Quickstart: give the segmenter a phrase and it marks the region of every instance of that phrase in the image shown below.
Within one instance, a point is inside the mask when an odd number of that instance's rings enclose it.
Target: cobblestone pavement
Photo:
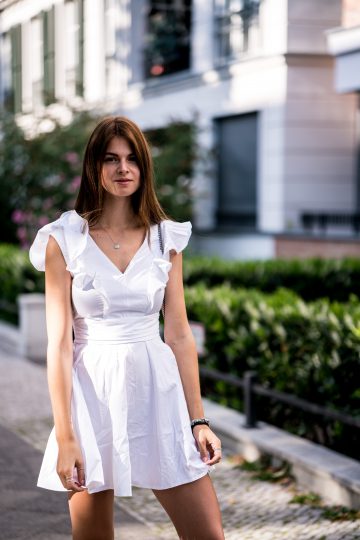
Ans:
[[[253,480],[251,474],[237,468],[231,454],[224,452],[222,461],[211,474],[221,509],[226,540],[360,540],[360,521],[332,522],[321,516],[321,509],[309,506],[289,503],[294,494],[295,488]],[[0,352],[0,368],[2,375],[0,379],[0,424],[6,426],[37,449],[43,451],[52,425],[52,420],[45,368]],[[139,532],[130,537],[142,540],[177,540],[177,534],[167,515],[156,499],[151,490],[133,487],[133,497],[115,498],[116,505],[143,522],[150,534]],[[116,531],[116,540],[123,538],[121,525]]]

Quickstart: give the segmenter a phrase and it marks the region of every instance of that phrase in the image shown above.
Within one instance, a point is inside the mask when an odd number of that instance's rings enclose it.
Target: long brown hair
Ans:
[[[115,137],[124,137],[128,143],[136,157],[140,172],[140,185],[136,192],[131,196],[131,203],[134,212],[138,217],[140,223],[149,232],[150,225],[158,223],[163,219],[171,219],[165,212],[158,201],[155,190],[153,162],[149,145],[143,133],[136,123],[124,116],[108,116],[99,122],[92,133],[87,144],[84,156],[80,188],[75,204],[75,211],[88,221],[89,225],[95,224],[99,219],[103,209],[104,191],[101,180],[101,174],[102,166],[109,143]]]

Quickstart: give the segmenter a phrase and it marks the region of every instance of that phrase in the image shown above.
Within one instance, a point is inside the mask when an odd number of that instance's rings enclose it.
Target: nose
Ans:
[[[127,162],[126,163],[126,158],[120,158],[119,161],[118,166],[117,168],[119,172],[123,172],[128,171]]]

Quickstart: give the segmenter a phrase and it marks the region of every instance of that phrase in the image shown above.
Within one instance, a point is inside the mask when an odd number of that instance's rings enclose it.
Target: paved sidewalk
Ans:
[[[0,540],[63,540],[71,538],[66,495],[37,488],[36,481],[44,448],[52,426],[52,419],[45,367],[30,362],[0,351],[0,464],[1,468],[0,493],[2,510],[0,521]],[[221,507],[226,540],[360,540],[360,521],[332,522],[323,518],[320,509],[289,503],[294,494],[293,488],[253,480],[250,474],[236,468],[232,456],[225,454],[222,461],[211,474]],[[167,515],[150,490],[133,487],[132,498],[116,498],[116,540],[177,540],[176,532]]]

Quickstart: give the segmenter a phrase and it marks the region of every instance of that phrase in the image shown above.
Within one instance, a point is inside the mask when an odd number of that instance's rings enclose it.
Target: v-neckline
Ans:
[[[131,258],[124,271],[122,272],[110,258],[99,246],[96,242],[92,237],[89,231],[89,227],[87,227],[87,233],[88,237],[95,247],[100,253],[103,257],[105,261],[107,261],[109,265],[116,269],[116,270],[121,276],[125,276],[129,268],[142,250],[147,240],[148,235],[146,230],[146,232],[145,237],[142,243],[134,254],[132,258]],[[150,235],[152,230],[152,226],[150,226]]]

